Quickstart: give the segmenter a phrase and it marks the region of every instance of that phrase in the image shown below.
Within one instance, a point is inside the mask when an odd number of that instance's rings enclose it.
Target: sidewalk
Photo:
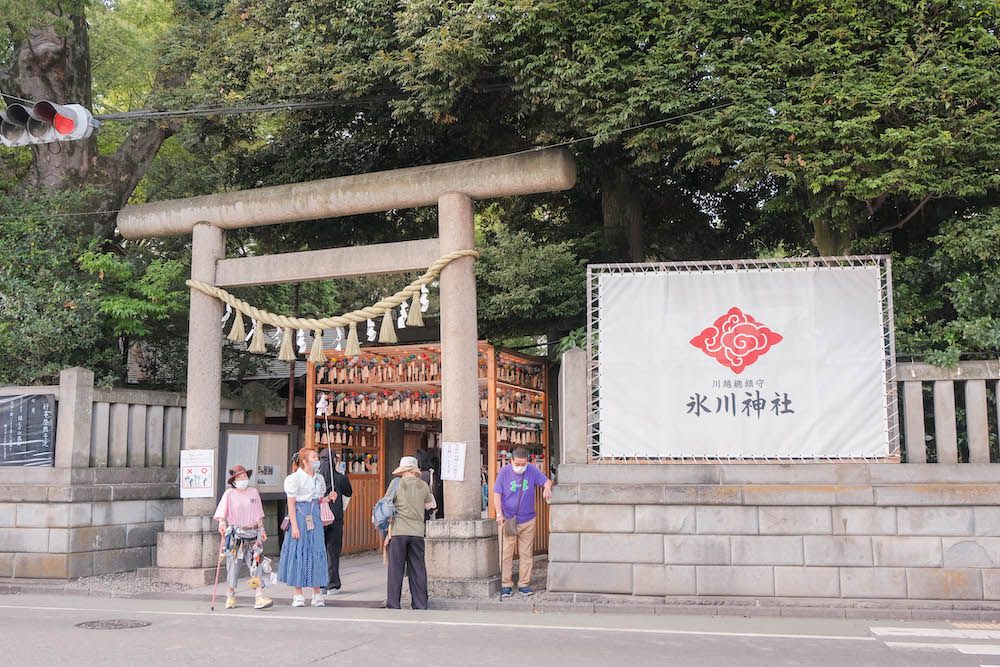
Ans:
[[[330,592],[326,597],[326,604],[330,606],[372,608],[383,607],[385,603],[386,585],[386,572],[381,553],[372,552],[342,557],[340,569],[343,587],[340,592]],[[176,592],[153,592],[139,596],[148,599],[181,599],[185,598],[211,600],[213,586],[209,585]],[[294,592],[294,588],[279,582],[266,588],[266,595],[274,600],[277,607],[290,605]],[[246,576],[239,581],[237,595],[241,606],[248,606],[254,593],[247,586]],[[218,596],[224,599],[225,593],[225,582],[221,581]],[[311,592],[307,589],[305,593],[308,602]],[[404,591],[407,584],[404,580]]]
[[[498,598],[460,599],[431,598],[428,605],[434,610],[479,611],[505,611],[536,614],[612,614],[747,617],[776,617],[997,622],[1000,618],[1000,603],[977,601],[940,602],[909,600],[837,600],[802,598],[719,598],[705,597],[637,598],[632,596],[560,593],[546,592],[547,557],[537,556],[533,584],[537,594],[526,599],[518,595],[502,601]],[[147,600],[173,600],[203,603],[207,607],[212,595],[212,585],[190,588],[143,579],[134,573],[83,578],[75,581],[14,579],[0,580],[0,595],[42,593]],[[325,602],[330,608],[384,608],[386,570],[379,552],[347,556],[341,560],[343,592],[328,595]],[[267,595],[275,601],[275,608],[290,606],[294,589],[279,583],[267,589]],[[245,577],[236,593],[241,609],[252,607],[253,592],[247,588]],[[409,608],[408,585],[404,579],[402,607]],[[225,590],[222,582],[216,604],[218,609],[224,604]]]

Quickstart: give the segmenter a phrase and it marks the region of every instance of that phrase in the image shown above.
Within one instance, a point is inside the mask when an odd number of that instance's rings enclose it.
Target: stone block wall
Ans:
[[[155,560],[157,533],[163,529],[164,519],[181,514],[181,502],[178,498],[177,469],[150,468],[54,469],[30,468],[0,468],[0,578],[68,578],[129,571],[152,564]]]
[[[746,597],[1000,601],[1000,466],[868,464],[813,465],[562,465],[552,504],[548,586],[551,591],[659,597]]]

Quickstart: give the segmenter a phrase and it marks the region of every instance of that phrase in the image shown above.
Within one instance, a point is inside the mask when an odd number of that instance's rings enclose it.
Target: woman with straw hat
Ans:
[[[235,595],[241,564],[246,563],[250,576],[250,584],[256,594],[254,609],[266,609],[273,605],[273,601],[262,594],[269,581],[260,574],[270,574],[270,561],[263,556],[263,545],[266,539],[263,523],[264,513],[260,496],[256,488],[249,488],[249,480],[253,471],[236,464],[229,472],[227,483],[230,487],[225,492],[213,517],[219,522],[219,532],[224,537],[228,591],[225,609],[233,609],[238,605]]]

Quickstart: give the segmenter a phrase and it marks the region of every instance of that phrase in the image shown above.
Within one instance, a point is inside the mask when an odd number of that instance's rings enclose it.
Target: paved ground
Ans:
[[[889,627],[864,620],[609,615],[525,614],[514,612],[420,612],[354,608],[296,609],[281,606],[261,613],[246,609],[210,612],[202,600],[160,600],[16,594],[0,596],[0,626],[3,630],[2,665],[102,664],[107,665],[192,665],[224,660],[261,664],[410,664],[433,665],[481,664],[602,665],[698,665],[727,664],[744,666],[869,665],[918,667],[1000,665],[1000,624],[899,623]],[[133,629],[86,629],[80,623],[126,621],[149,624]]]
[[[328,596],[328,603],[335,606],[366,607],[378,607],[384,605],[386,597],[386,567],[379,552],[351,555],[341,560],[341,577],[343,584],[342,590]],[[188,589],[150,590],[150,597],[158,597],[164,599],[176,599],[186,597],[203,599],[212,595],[212,585]],[[541,593],[545,589],[547,572],[547,557],[543,555],[535,558],[532,586]],[[277,601],[289,604],[294,592],[292,588],[280,582],[268,588],[268,596]],[[249,600],[253,593],[247,588],[245,576],[240,583],[237,594]],[[408,583],[404,578],[403,589],[403,602],[408,604]],[[224,582],[220,586],[220,596],[224,593]],[[518,563],[515,558],[515,572]]]

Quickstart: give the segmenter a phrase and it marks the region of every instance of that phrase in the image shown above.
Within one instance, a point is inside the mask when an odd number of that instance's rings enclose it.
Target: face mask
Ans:
[[[321,462],[317,460],[312,462],[312,468],[314,472],[319,472],[321,468]]]
[[[346,462],[342,461],[337,464],[336,468],[339,473],[343,474],[347,471]]]
[[[522,474],[526,472],[527,466],[519,466],[513,465],[513,471],[518,474]]]
[[[238,489],[245,489],[248,487],[249,481],[248,479],[235,480],[235,487]]]

